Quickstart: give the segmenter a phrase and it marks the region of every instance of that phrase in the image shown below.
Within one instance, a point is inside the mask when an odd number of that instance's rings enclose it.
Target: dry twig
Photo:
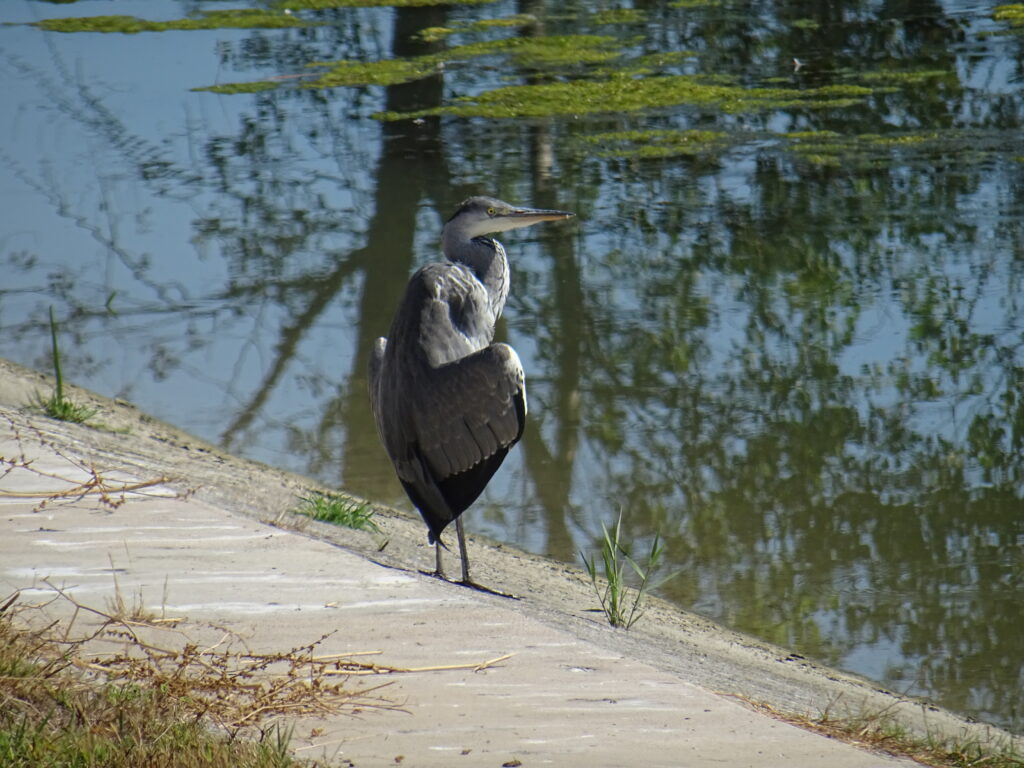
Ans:
[[[20,425],[11,414],[4,414],[18,452],[12,456],[0,456],[0,483],[17,472],[29,472],[40,478],[60,482],[68,487],[55,489],[7,490],[0,489],[0,498],[42,499],[33,511],[40,511],[55,501],[77,501],[86,496],[98,495],[102,504],[113,510],[127,502],[127,494],[134,493],[171,482],[173,478],[165,476],[146,481],[124,482],[109,479],[93,465],[69,456],[31,425]],[[86,475],[86,479],[82,480],[38,468],[34,459],[29,458],[24,447],[23,426],[34,432],[33,440],[69,464],[69,474]]]

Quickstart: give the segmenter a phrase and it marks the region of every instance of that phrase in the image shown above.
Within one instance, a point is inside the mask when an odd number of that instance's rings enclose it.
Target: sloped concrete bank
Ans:
[[[404,678],[391,689],[405,711],[365,712],[358,721],[339,716],[295,731],[300,754],[335,756],[356,765],[392,764],[401,755],[408,765],[498,765],[519,759],[523,765],[785,765],[874,766],[903,764],[894,758],[866,752],[774,720],[739,703],[743,698],[795,715],[886,713],[912,731],[1003,747],[1011,741],[1009,734],[881,689],[868,681],[830,669],[655,600],[629,632],[611,629],[593,610],[595,601],[589,582],[578,569],[471,536],[476,579],[521,596],[517,601],[482,594],[421,575],[434,564],[419,517],[381,507],[376,518],[388,541],[382,550],[379,536],[303,521],[298,531],[290,512],[300,494],[315,486],[310,480],[226,454],[125,404],[72,388],[71,397],[98,409],[94,427],[56,422],[26,408],[37,392],[51,390],[48,377],[0,359],[0,454],[8,458],[22,452],[56,475],[75,462],[136,482],[157,481],[166,492],[137,497],[112,510],[89,498],[37,512],[31,498],[4,497],[5,490],[30,488],[39,476],[11,473],[0,481],[0,596],[16,589],[43,589],[41,580],[56,573],[73,573],[76,587],[95,597],[108,587],[114,559],[119,559],[120,589],[154,590],[161,582],[170,609],[247,634],[250,643],[294,647],[335,631],[340,650],[378,646],[389,663],[413,665],[516,655],[483,673],[464,670],[447,678]]]

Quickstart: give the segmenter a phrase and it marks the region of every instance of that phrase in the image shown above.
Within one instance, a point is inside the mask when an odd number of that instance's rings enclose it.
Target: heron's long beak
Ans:
[[[491,219],[491,225],[495,228],[491,231],[502,231],[529,226],[540,222],[562,220],[574,217],[575,213],[551,209],[527,208],[510,208]]]

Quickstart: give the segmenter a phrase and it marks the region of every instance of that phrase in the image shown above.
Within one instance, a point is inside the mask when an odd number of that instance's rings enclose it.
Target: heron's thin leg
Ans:
[[[439,537],[435,544],[436,566],[435,576],[441,579],[445,579],[442,562],[442,547]]]
[[[479,591],[503,597],[518,599],[514,595],[494,590],[479,584],[471,580],[469,574],[468,552],[467,551],[465,534],[461,517],[456,518],[456,527],[458,536],[462,566],[462,585],[475,589]]]
[[[462,517],[456,518],[456,525],[459,544],[462,568],[462,581],[467,584],[472,584],[469,575],[468,557],[464,530],[463,526]]]

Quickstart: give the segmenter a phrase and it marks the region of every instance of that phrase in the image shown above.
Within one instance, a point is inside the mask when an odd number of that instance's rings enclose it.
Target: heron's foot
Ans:
[[[418,571],[423,575],[432,577],[444,582],[473,589],[477,591],[505,598],[519,600],[520,596],[510,593],[499,591],[480,584],[470,579],[464,578],[460,580],[449,579],[445,574],[443,570],[439,571],[435,569],[431,571],[423,570]]]

